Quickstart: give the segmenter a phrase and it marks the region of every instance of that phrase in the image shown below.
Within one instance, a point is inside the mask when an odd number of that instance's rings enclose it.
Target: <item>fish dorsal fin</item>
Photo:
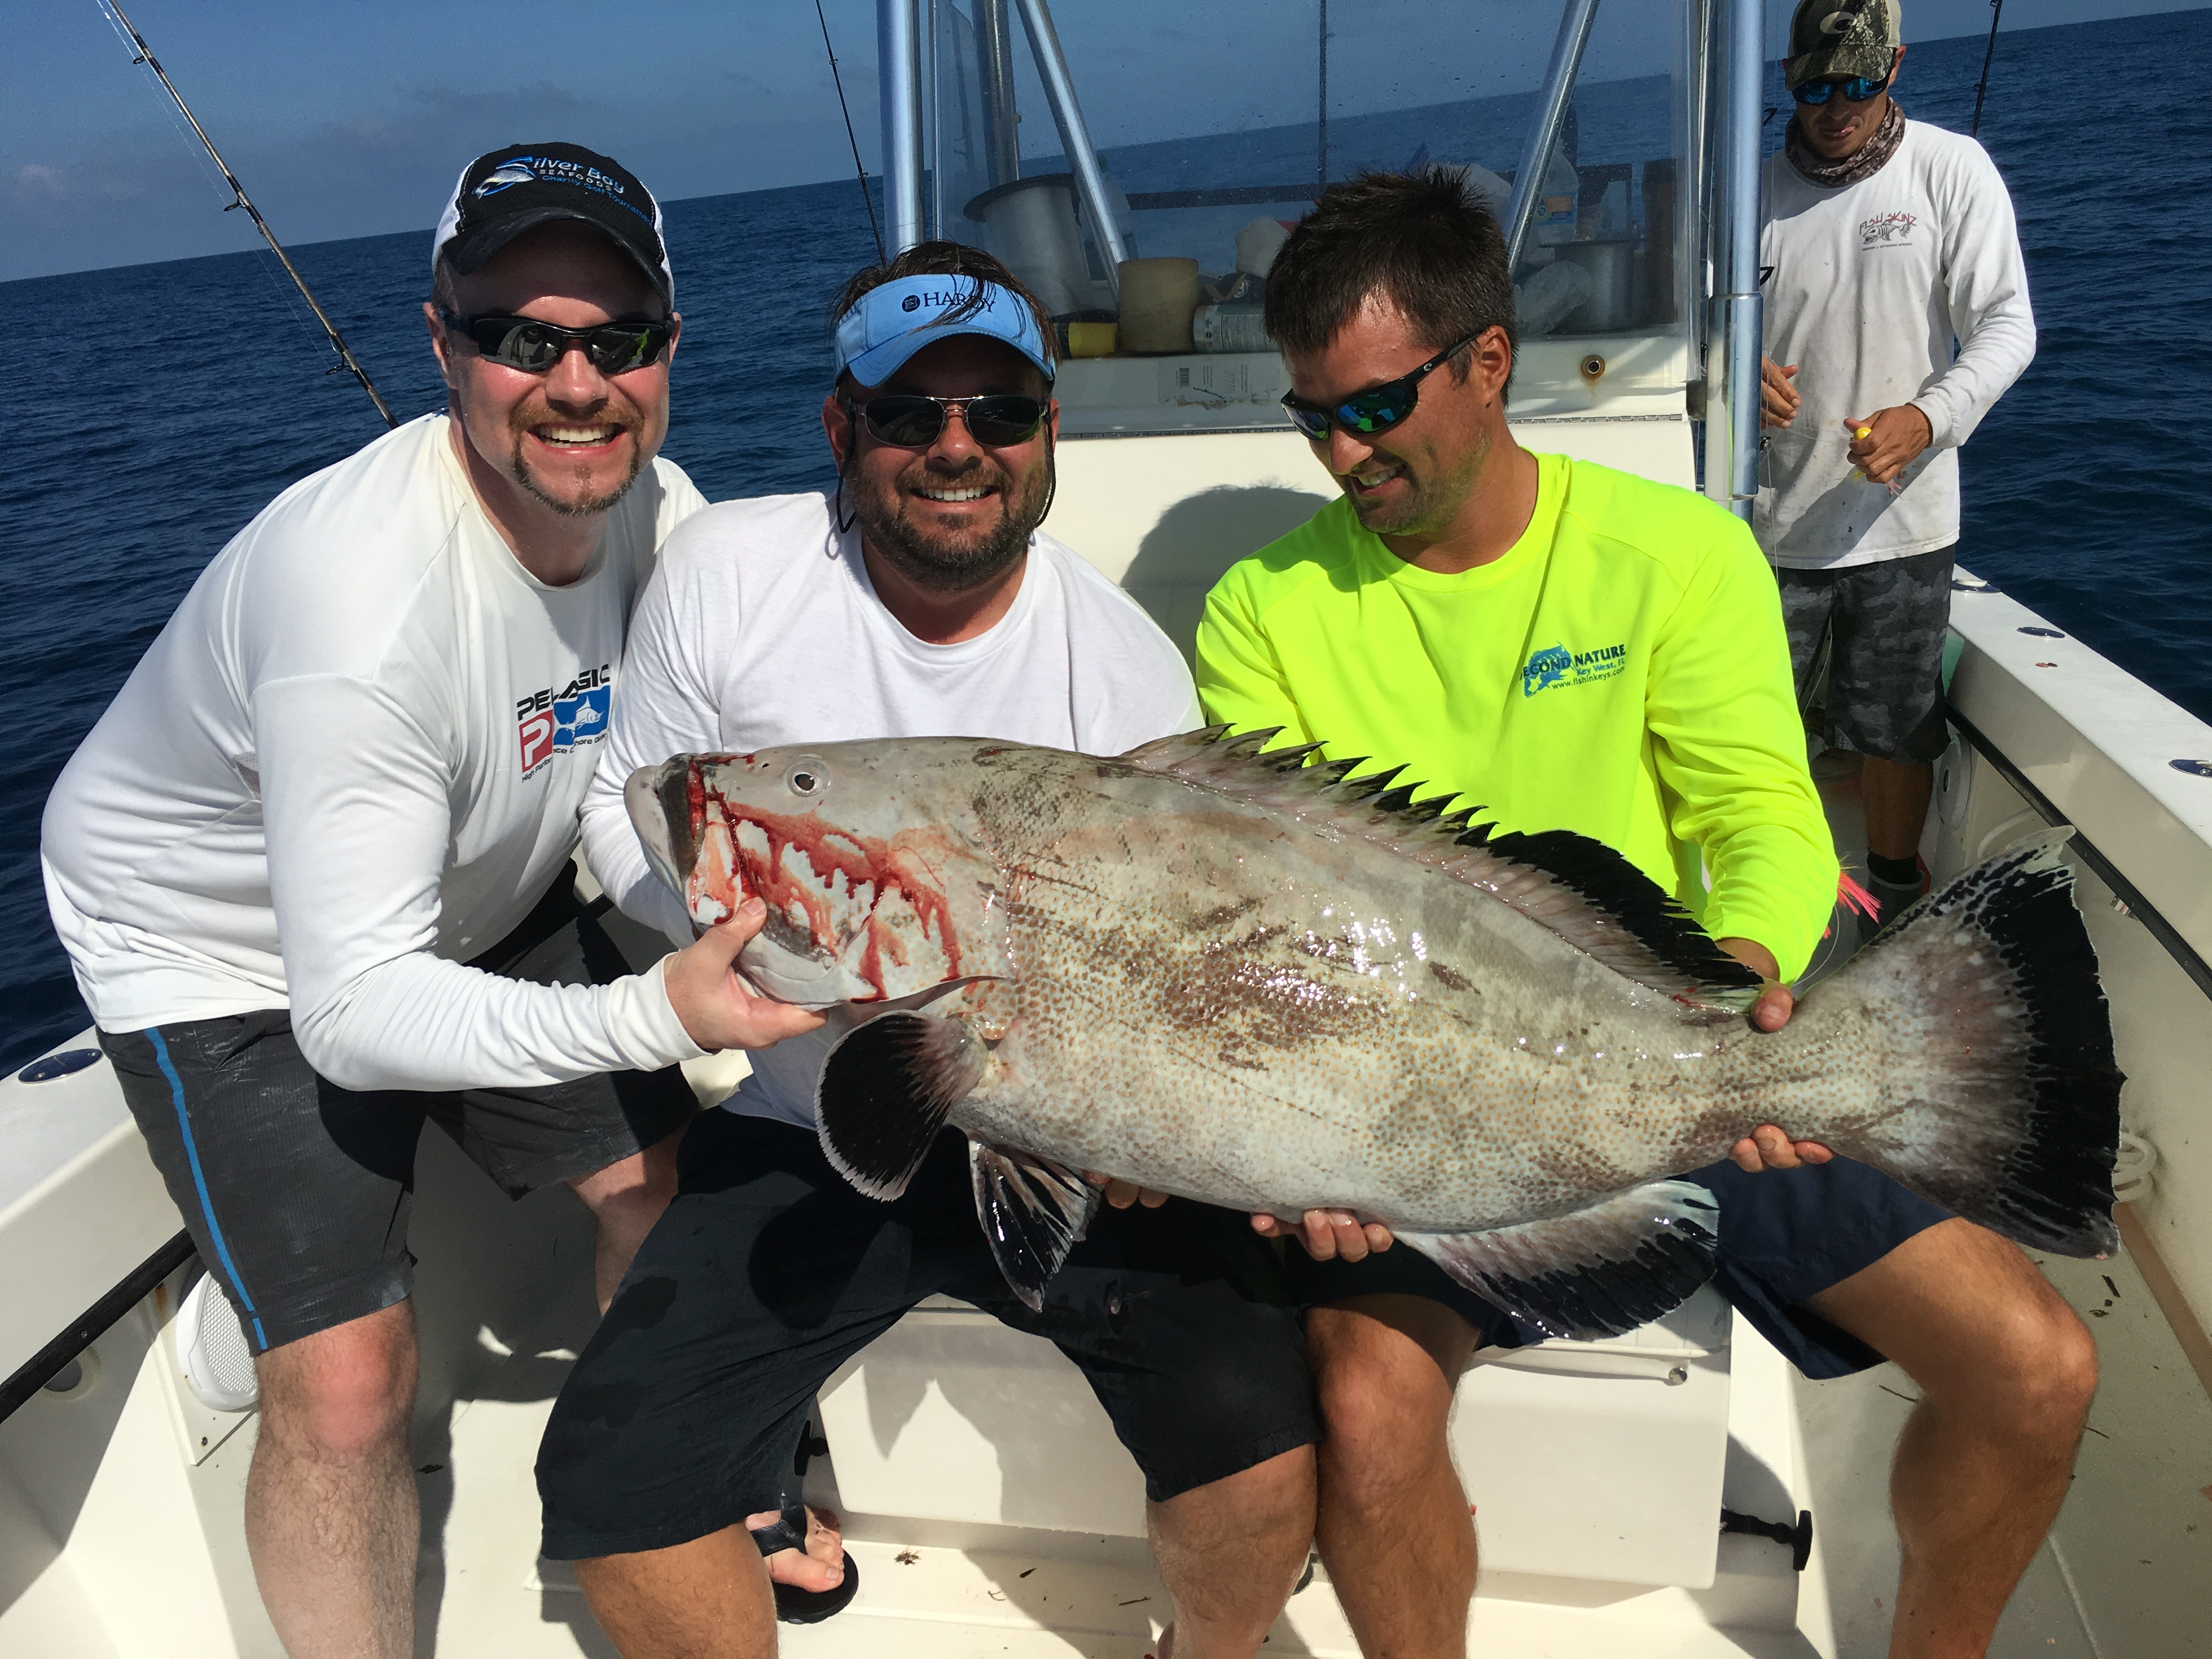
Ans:
[[[1679,1000],[1735,1013],[1746,1011],[1762,983],[1755,972],[1723,952],[1684,908],[1626,857],[1600,842],[1565,830],[1498,833],[1495,823],[1472,823],[1482,807],[1446,811],[1457,796],[1397,781],[1403,767],[1370,769],[1366,757],[1308,765],[1319,743],[1262,751],[1281,727],[1231,735],[1230,726],[1216,726],[1149,743],[1119,757],[1123,763],[1203,786],[1383,846],[1478,887],[1615,972]]]

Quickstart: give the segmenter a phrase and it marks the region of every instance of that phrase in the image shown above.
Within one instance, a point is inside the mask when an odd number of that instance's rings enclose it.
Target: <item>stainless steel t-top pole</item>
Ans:
[[[989,164],[988,182],[992,187],[1012,182],[1021,176],[1010,24],[1006,0],[976,0],[974,20],[979,58],[981,90]]]
[[[1045,0],[1018,0],[1023,21],[1079,197],[1097,236],[1109,283],[1118,301],[1118,264],[1129,257],[1114,216],[1103,173],[1082,116],[1071,76]]]
[[[106,0],[106,5],[138,52],[135,62],[145,64],[159,80],[213,160],[234,198],[224,210],[243,209],[301,293],[339,358],[339,366],[352,374],[370,398],[388,428],[396,428],[398,422],[368,375],[316,299],[234,174],[230,170],[143,39],[115,0]]]
[[[1710,303],[1705,365],[1706,395],[1704,493],[1749,521],[1757,494],[1763,310],[1759,285],[1762,84],[1764,68],[1762,0],[1715,0],[1714,107],[1717,129],[1714,161],[1714,293]]]
[[[918,0],[878,0],[880,111],[886,213],[890,251],[894,256],[926,239]]]
[[[1506,236],[1509,272],[1517,270],[1534,206],[1561,126],[1595,17],[1597,0],[1566,0],[1544,86],[1540,94],[1537,116],[1515,179],[1504,227]]]

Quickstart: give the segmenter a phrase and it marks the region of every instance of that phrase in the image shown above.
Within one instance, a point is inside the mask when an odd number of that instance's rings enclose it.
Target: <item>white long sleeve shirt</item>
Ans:
[[[654,971],[599,988],[525,984],[463,965],[520,923],[575,849],[579,807],[603,744],[629,612],[663,536],[705,502],[678,467],[657,460],[610,514],[603,541],[579,580],[550,588],[524,570],[478,506],[440,415],[410,423],[283,492],[211,562],[58,779],[45,812],[41,847],[51,914],[98,1024],[116,1032],[288,1006],[302,1052],[319,1073],[343,1086],[428,1089],[553,1083],[610,1069],[655,1067],[697,1055]]]
[[[1768,432],[1753,526],[1771,562],[1795,569],[1850,566],[1936,550],[1957,541],[1960,525],[1958,448],[2033,357],[2035,330],[2012,204],[1996,167],[1973,138],[1910,120],[1895,155],[1872,176],[1838,189],[1812,185],[1778,152],[1765,163],[1761,258],[1765,276],[1765,355],[1778,364],[1799,365],[1794,385],[1803,399],[1790,427]],[[1933,441],[1901,474],[1899,491],[1852,477],[1848,419],[1909,403],[1927,416]]]
[[[671,537],[635,611],[613,732],[583,807],[583,848],[592,873],[625,913],[688,943],[694,932],[681,901],[652,873],[626,811],[623,787],[633,770],[684,753],[745,751],[781,745],[915,736],[973,736],[1109,755],[1202,723],[1192,678],[1178,651],[1136,603],[1060,543],[1042,533],[1033,538],[1020,586],[1008,614],[978,638],[939,646],[917,640],[884,607],[867,575],[857,531],[836,532],[828,498],[817,493],[718,503],[690,519]],[[758,1051],[729,1109],[812,1127],[816,1083],[836,1033],[824,1030]]]

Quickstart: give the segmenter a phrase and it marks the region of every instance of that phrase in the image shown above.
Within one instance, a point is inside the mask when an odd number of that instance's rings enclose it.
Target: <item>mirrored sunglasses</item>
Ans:
[[[1404,376],[1353,395],[1330,407],[1312,404],[1287,392],[1280,400],[1294,426],[1310,441],[1322,441],[1333,425],[1353,436],[1371,436],[1387,430],[1410,416],[1417,405],[1419,382],[1480,337],[1479,332],[1443,350]]]
[[[1879,77],[1854,76],[1850,77],[1808,81],[1792,89],[1792,97],[1801,105],[1820,106],[1827,103],[1838,90],[1847,102],[1856,104],[1869,102],[1889,85],[1890,76]]]
[[[570,329],[538,319],[501,314],[464,316],[441,308],[437,314],[447,328],[470,337],[486,358],[532,374],[549,373],[568,350],[580,346],[599,374],[614,376],[647,366],[661,359],[675,331],[672,321],[611,323],[583,329]]]

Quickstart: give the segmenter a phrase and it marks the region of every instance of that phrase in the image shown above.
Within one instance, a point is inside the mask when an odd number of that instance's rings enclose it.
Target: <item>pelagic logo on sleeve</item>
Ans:
[[[549,758],[599,742],[605,737],[611,712],[611,664],[604,664],[594,669],[582,671],[563,688],[546,687],[515,700],[522,773],[526,778]]]
[[[1624,671],[1626,657],[1626,641],[1585,650],[1571,650],[1561,643],[1534,652],[1521,671],[1523,697],[1531,697],[1554,686],[1584,684],[1613,678]]]

